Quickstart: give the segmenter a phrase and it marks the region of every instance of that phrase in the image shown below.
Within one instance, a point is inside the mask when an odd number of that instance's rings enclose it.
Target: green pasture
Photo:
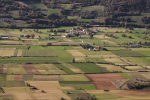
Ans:
[[[43,56],[47,56],[56,57],[55,53],[51,50],[23,50],[22,55],[23,56],[35,57],[38,56],[36,57],[41,56],[42,57]]]
[[[71,46],[53,46],[54,50],[60,50],[71,49],[75,49]]]
[[[72,65],[80,69],[86,73],[97,73],[106,72],[110,72],[101,67],[95,64],[91,63],[72,63]]]
[[[92,62],[98,62],[105,63],[109,63],[101,58],[85,58],[87,61]]]
[[[75,19],[79,16],[67,16],[68,19]]]
[[[91,20],[92,19],[87,19],[81,18],[81,20],[79,21],[90,22]]]
[[[59,13],[59,11],[55,9],[47,8],[47,10],[51,13]]]
[[[114,95],[107,93],[100,93],[96,94],[92,94],[90,95],[94,96],[99,100],[114,99],[116,99],[121,98],[119,99],[123,98],[123,97],[115,95]]]
[[[19,63],[24,63],[22,64],[27,63],[51,63],[58,62],[58,58],[56,57],[50,57],[52,58],[46,57],[12,57],[10,58],[0,58],[0,64],[8,64],[8,63],[12,64]]]
[[[113,50],[117,50],[124,49],[126,48],[120,47],[105,47],[105,48],[110,51]]]
[[[130,61],[131,63],[139,65],[150,65],[150,57],[122,57],[125,59]]]
[[[124,57],[144,57],[146,56],[140,53],[129,50],[122,49],[120,50],[111,50],[113,53],[119,56]]]
[[[31,45],[29,49],[30,50],[41,50],[43,48],[41,46],[37,45]]]
[[[0,81],[6,81],[6,74],[0,74]]]
[[[132,77],[125,73],[117,73],[124,77],[128,79],[134,79]]]
[[[75,73],[73,71],[61,64],[54,64],[55,66],[59,68],[59,69],[64,71],[66,73],[71,74]]]

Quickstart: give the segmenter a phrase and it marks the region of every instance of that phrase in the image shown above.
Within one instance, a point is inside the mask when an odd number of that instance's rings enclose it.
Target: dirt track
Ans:
[[[32,41],[30,40],[22,40],[22,42],[27,43],[32,43]]]
[[[29,64],[22,64],[22,66],[26,71],[28,74],[40,74],[40,72],[35,69],[33,65]]]
[[[117,89],[113,84],[111,81],[113,80],[117,80],[126,79],[126,78],[116,73],[112,73],[114,74],[85,74],[85,76],[89,78],[93,83],[97,90],[98,89],[100,90],[103,89],[101,90],[108,89],[110,90]]]

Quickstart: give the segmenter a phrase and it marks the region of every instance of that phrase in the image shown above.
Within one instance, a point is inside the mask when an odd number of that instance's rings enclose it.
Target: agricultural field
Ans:
[[[83,72],[88,73],[101,73],[110,72],[101,67],[95,64],[91,63],[82,63],[84,64],[80,63],[72,63],[72,65],[82,70]]]
[[[85,57],[87,55],[85,55],[79,51],[77,50],[65,50],[73,56],[76,57],[78,56],[79,57]]]
[[[135,52],[130,50],[126,50],[122,49],[123,50],[111,50],[113,53],[119,56],[124,57],[144,57],[146,56],[140,53]]]
[[[104,58],[104,60],[110,63],[114,63],[116,65],[128,65],[128,63],[127,63],[116,57],[117,58]]]

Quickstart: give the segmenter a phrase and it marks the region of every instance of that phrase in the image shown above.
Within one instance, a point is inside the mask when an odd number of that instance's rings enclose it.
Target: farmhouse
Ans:
[[[10,38],[7,36],[2,36],[1,34],[0,39],[2,40],[6,40]]]

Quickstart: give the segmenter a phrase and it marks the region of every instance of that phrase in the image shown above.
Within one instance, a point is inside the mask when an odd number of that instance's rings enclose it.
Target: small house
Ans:
[[[139,44],[135,44],[137,45],[130,45],[131,48],[138,48],[142,46]]]

